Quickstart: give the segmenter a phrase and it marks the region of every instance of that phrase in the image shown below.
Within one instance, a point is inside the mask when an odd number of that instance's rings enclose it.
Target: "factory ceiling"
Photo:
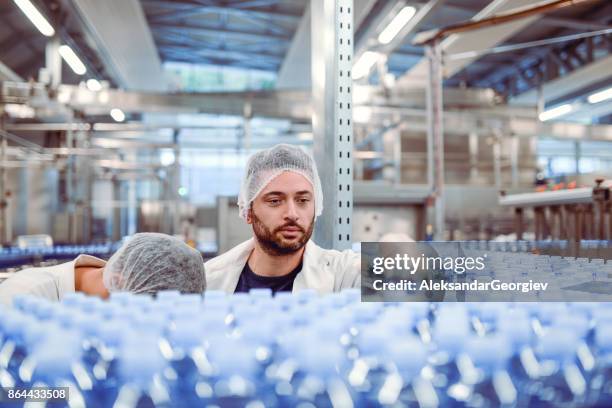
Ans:
[[[159,64],[173,62],[253,69],[277,73],[279,84],[285,88],[308,86],[307,82],[290,82],[283,66],[291,67],[291,61],[309,61],[306,55],[298,55],[297,48],[308,54],[310,46],[304,46],[304,37],[309,25],[308,0],[131,0],[124,2],[133,12],[131,22],[116,19],[110,11],[104,15],[93,0],[35,0],[35,4],[61,28],[62,39],[74,47],[83,58],[91,75],[125,89],[135,88],[128,77],[142,65],[153,66],[152,78],[160,78]],[[594,37],[516,51],[486,55],[455,66],[446,85],[492,88],[510,100],[537,88],[540,84],[555,80],[600,61],[610,54],[611,35],[607,33]],[[537,23],[527,24],[505,32],[490,44],[464,43],[462,49],[513,44],[591,31],[610,29],[612,25],[612,3],[604,0],[594,0],[538,17]],[[0,74],[7,78],[14,74],[24,79],[36,79],[45,62],[44,54],[46,38],[40,35],[11,0],[0,3]],[[388,71],[400,79],[423,62],[424,49],[412,44],[415,33],[471,19],[491,7],[488,0],[446,0],[439,3],[414,31],[407,34],[389,56],[387,63]],[[355,0],[355,15],[360,21],[356,24],[355,43],[369,33],[393,0]],[[554,99],[555,103],[567,98],[576,98],[597,87],[611,86],[612,78],[604,74],[596,82],[583,89],[571,87],[571,92]],[[136,31],[132,44],[118,44],[110,28],[115,27],[119,32],[127,24]],[[75,84],[83,80],[64,67],[62,83]],[[506,0],[505,10],[525,3],[519,0]],[[600,122],[609,123],[608,111],[599,109]],[[150,80],[160,91],[163,80]],[[429,2],[423,1],[413,3],[419,7]],[[139,47],[141,53],[131,52]]]

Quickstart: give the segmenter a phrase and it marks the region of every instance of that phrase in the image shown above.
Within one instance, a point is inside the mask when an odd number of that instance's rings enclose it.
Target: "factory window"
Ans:
[[[339,187],[339,191],[342,191],[342,186],[340,183]]]
[[[347,201],[346,204],[347,208],[350,208],[350,201]]]
[[[340,102],[339,105],[340,108],[344,107],[343,106],[342,102]]]
[[[339,169],[339,174],[342,174],[342,168]]]
[[[347,152],[347,158],[350,158],[350,152]],[[349,122],[349,124],[350,124],[350,123]]]
[[[350,219],[348,216],[346,219],[346,223],[349,224],[350,224]]]
[[[347,41],[348,46],[349,45],[351,44],[351,40],[349,38]]]
[[[339,234],[338,239],[339,240],[341,241],[342,237],[341,234]]]
[[[342,224],[342,219],[340,216],[338,220],[339,224]]]
[[[348,135],[347,138],[347,142],[350,142],[350,135]]]
[[[342,30],[343,26],[343,23],[340,23],[340,27]]]
[[[346,236],[346,240],[349,241],[350,240],[350,236],[348,233]]]
[[[347,168],[347,174],[350,175],[350,168]]]
[[[350,109],[351,107],[350,103],[347,103],[347,108]]]
[[[339,135],[339,141],[342,142],[342,135]]]
[[[342,125],[342,119],[339,119],[339,124]]]
[[[342,93],[343,89],[341,85],[339,88],[339,92]]]
[[[183,63],[179,62],[167,62],[163,64],[163,69],[168,79],[168,83],[171,91],[197,92],[216,91],[238,91],[253,90],[274,89],[278,75],[274,72],[252,69]]]
[[[347,187],[347,191],[350,191],[350,184],[347,184],[346,189]]]
[[[339,208],[342,208],[342,203],[343,202],[339,201]]]

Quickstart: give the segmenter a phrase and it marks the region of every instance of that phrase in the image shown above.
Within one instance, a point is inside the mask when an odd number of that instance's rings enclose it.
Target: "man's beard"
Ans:
[[[272,231],[260,221],[260,220],[255,214],[253,210],[251,210],[252,224],[254,234],[261,247],[268,255],[275,256],[289,255],[299,250],[305,246],[312,234],[314,226],[314,216],[306,232],[300,225],[291,222],[286,223]],[[286,227],[293,227],[298,228],[303,235],[298,240],[290,243],[284,242],[282,238],[277,238],[277,233]]]

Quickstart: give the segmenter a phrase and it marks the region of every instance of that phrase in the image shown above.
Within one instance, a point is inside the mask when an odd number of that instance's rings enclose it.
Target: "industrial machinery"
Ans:
[[[538,241],[546,238],[567,240],[578,242],[583,239],[593,239],[608,240],[612,239],[612,208],[610,194],[611,182],[601,179],[597,179],[595,188],[586,187],[566,190],[540,192],[506,195],[502,193],[499,199],[499,205],[514,208],[517,239],[522,240],[525,229],[525,209],[533,209],[535,237]]]

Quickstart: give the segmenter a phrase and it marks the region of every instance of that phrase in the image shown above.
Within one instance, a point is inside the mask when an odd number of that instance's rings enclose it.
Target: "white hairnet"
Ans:
[[[178,290],[184,293],[201,293],[206,289],[206,284],[202,257],[198,251],[190,247],[179,239],[165,234],[155,233],[139,233],[133,235],[129,241],[121,246],[109,260],[104,268],[103,277],[103,283],[109,292],[120,291],[126,291],[137,293],[155,294],[162,290]]]
[[[305,177],[313,185],[316,218],[322,213],[323,203],[321,184],[314,159],[300,147],[284,144],[280,144],[253,154],[248,160],[238,199],[238,204],[241,218],[246,219],[251,203],[271,181],[285,171],[292,171]]]

